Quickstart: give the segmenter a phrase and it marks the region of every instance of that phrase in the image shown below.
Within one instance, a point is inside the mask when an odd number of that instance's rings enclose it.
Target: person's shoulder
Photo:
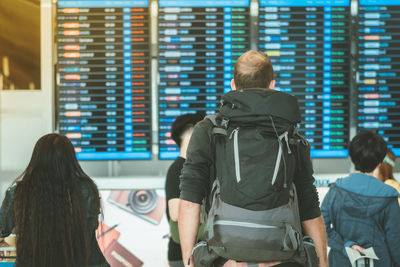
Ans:
[[[172,164],[169,166],[167,174],[167,178],[168,178],[168,174],[175,173],[177,171],[181,172],[180,171],[182,168],[184,164],[185,160],[184,158],[180,157],[178,157],[178,158],[174,160]]]
[[[79,178],[78,183],[79,186],[83,197],[88,197],[98,193],[98,191],[97,186],[92,179],[88,176],[87,177],[83,177]]]
[[[184,158],[180,156],[178,158],[174,160],[174,162],[170,165],[175,167],[177,168],[181,168],[185,162],[185,158]]]
[[[399,184],[394,180],[390,179],[389,179],[387,179],[384,183],[391,186]]]
[[[346,190],[345,190],[339,186],[338,187],[337,181],[343,179],[347,179],[345,178],[339,178],[334,182],[330,183],[328,186],[329,188],[325,197],[325,198],[334,199],[339,198],[340,200],[343,196],[343,194],[347,194],[350,193]]]
[[[333,182],[328,185],[327,197],[328,195],[331,196],[333,195],[339,190],[341,189],[339,188],[338,187],[335,182]]]
[[[13,184],[6,190],[5,195],[3,201],[4,203],[2,204],[6,203],[6,205],[9,205],[13,203],[15,196],[15,195],[17,184]]]
[[[11,194],[15,193],[15,191],[17,187],[17,183],[13,183],[10,187],[7,188],[6,192],[9,193],[13,193]]]
[[[212,135],[212,131],[214,126],[212,122],[208,119],[206,118],[199,122],[195,125],[191,139],[196,139],[200,138],[200,139],[204,138],[201,136],[208,136],[209,139]]]
[[[207,131],[212,129],[213,128],[213,124],[211,120],[207,118],[204,118],[204,119],[200,121],[196,124],[195,128],[201,128]]]
[[[393,187],[399,191],[400,193],[400,184],[396,181],[392,179],[389,179],[385,181],[385,185],[386,184],[392,187]]]
[[[344,190],[351,193],[366,197],[385,198],[398,198],[399,194],[396,189],[382,182],[375,177],[362,173],[351,173],[348,177],[341,179],[337,179],[335,183],[339,189]]]
[[[370,187],[375,196],[380,197],[389,198],[393,198],[395,199],[399,197],[400,196],[398,191],[393,187],[392,186],[380,181],[380,180],[377,179],[372,181],[375,183],[371,183]]]
[[[12,185],[8,187],[5,193],[5,195],[4,200],[7,201],[13,201],[13,200],[15,196],[18,183],[13,183]]]
[[[93,182],[94,184],[94,181],[88,176],[82,176],[77,179],[79,185],[84,188],[90,187]]]

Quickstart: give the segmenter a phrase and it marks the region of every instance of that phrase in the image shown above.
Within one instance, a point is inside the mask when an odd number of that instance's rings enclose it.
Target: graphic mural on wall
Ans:
[[[119,190],[107,191],[101,190],[103,217],[103,224],[100,224],[97,234],[99,244],[108,262],[114,267],[120,267],[130,266],[135,267],[168,266],[167,255],[167,247],[168,241],[169,225],[165,215],[166,203],[164,190],[132,189],[134,190]]]
[[[169,225],[166,216],[166,202],[164,189],[151,190],[143,189],[135,189],[131,190],[125,190],[101,191],[103,209],[104,223],[100,225],[97,234],[99,245],[107,260],[114,267],[124,267],[128,266],[137,267],[168,267],[167,252],[169,233]],[[222,267],[265,267],[270,266],[267,264],[255,264],[229,261]]]

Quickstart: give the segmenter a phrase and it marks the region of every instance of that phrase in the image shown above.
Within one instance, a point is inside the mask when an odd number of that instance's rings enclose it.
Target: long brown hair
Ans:
[[[379,169],[380,177],[383,182],[389,179],[394,179],[393,170],[394,168],[388,163],[384,160],[380,166]],[[393,152],[389,149],[387,149],[387,153],[385,159],[386,157],[388,158],[394,162],[395,162],[396,158]]]
[[[15,221],[15,227],[17,238],[17,262],[19,266],[40,267],[58,267],[87,266],[90,258],[90,236],[88,224],[88,198],[91,199],[90,207],[100,213],[100,199],[98,190],[95,184],[82,170],[76,158],[74,149],[69,139],[64,136],[56,134],[49,134],[40,138],[35,146],[29,165],[18,180],[16,188],[14,201]]]

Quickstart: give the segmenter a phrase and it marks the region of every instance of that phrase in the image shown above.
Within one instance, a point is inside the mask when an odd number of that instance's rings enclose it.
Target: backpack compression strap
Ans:
[[[215,136],[215,134],[220,134],[226,136],[227,136],[227,131],[217,123],[216,119],[216,115],[215,114],[213,115],[208,115],[204,118],[211,121],[214,127],[212,132]]]

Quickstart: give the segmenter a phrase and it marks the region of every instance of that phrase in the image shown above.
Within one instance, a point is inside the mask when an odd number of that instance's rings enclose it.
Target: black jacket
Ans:
[[[110,266],[107,262],[102,253],[97,242],[96,236],[95,232],[99,224],[98,219],[98,212],[93,206],[93,199],[89,193],[89,189],[82,182],[82,193],[84,198],[87,199],[87,207],[88,215],[87,213],[88,224],[90,231],[90,240],[91,250],[90,267],[108,267]],[[7,190],[5,198],[3,201],[0,211],[0,236],[1,238],[9,236],[12,232],[14,228],[14,197],[16,186],[14,185]]]
[[[269,115],[283,119],[279,125],[299,123],[301,119],[300,113],[296,98],[288,94],[274,90],[266,89],[246,89],[248,90],[233,91],[223,96],[222,100],[223,104],[219,111],[217,118],[230,117],[230,123],[234,123],[269,124]],[[213,124],[208,120],[203,120],[196,125],[191,138],[187,153],[187,158],[182,171],[180,187],[181,191],[180,198],[192,202],[200,204],[205,197],[209,194],[211,185],[213,180],[213,157],[212,136]],[[302,221],[315,218],[321,216],[318,195],[314,183],[313,170],[310,155],[310,148],[308,143],[300,147],[297,153],[298,157],[294,180],[297,190],[299,203],[300,215]],[[228,108],[233,104],[235,108]]]

